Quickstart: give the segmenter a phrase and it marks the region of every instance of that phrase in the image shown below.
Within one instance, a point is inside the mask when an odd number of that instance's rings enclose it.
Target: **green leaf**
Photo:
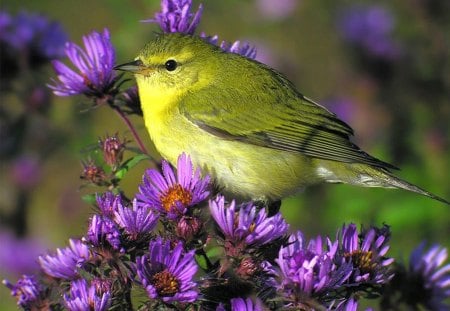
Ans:
[[[151,159],[152,158],[148,155],[144,154],[139,154],[135,156],[130,158],[123,163],[117,170],[114,175],[116,180],[119,181],[125,176],[127,172],[138,164],[142,161]]]
[[[92,205],[96,203],[96,196],[97,195],[93,194],[82,195],[82,200],[87,203]]]

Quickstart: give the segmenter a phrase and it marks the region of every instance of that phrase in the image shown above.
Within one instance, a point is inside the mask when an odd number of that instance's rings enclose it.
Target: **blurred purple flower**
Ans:
[[[178,219],[186,213],[188,207],[193,206],[206,199],[209,195],[209,184],[210,176],[200,177],[201,173],[199,169],[194,171],[193,165],[189,156],[183,153],[179,156],[177,164],[177,177],[168,162],[162,161],[162,174],[155,169],[147,170],[143,178],[143,182],[139,187],[139,193],[135,196],[140,204],[145,204],[157,210],[171,219]]]
[[[1,247],[0,256],[0,270],[3,274],[5,273],[17,275],[34,273],[39,269],[39,265],[36,259],[38,255],[44,252],[46,248],[43,242],[35,238],[19,238],[8,232],[2,231],[0,234],[0,243]]]
[[[359,234],[355,224],[351,224],[347,226],[344,225],[338,234],[338,238],[340,242],[338,254],[340,261],[344,264],[351,263],[353,266],[353,272],[349,280],[350,284],[357,283],[385,284],[393,278],[392,264],[395,259],[384,257],[389,249],[388,243],[390,236],[390,231],[388,225],[380,229],[373,227],[360,233]]]
[[[10,175],[13,182],[16,186],[20,188],[25,190],[29,190],[33,188],[38,184],[41,179],[41,169],[40,164],[37,158],[33,156],[27,155],[23,155],[18,158],[14,160],[10,169]]]
[[[34,276],[23,275],[21,279],[19,279],[15,285],[14,285],[7,280],[3,280],[3,284],[11,290],[11,295],[17,298],[18,300],[17,304],[25,310],[39,310],[38,306],[40,305],[40,300],[43,298],[44,290],[43,286],[38,282]]]
[[[360,47],[373,56],[388,59],[396,59],[400,54],[400,49],[399,45],[393,38],[393,32],[395,24],[395,20],[393,14],[387,9],[378,5],[354,5],[345,9],[338,19],[338,28],[341,34],[346,41]]]
[[[123,229],[127,236],[129,240],[134,241],[139,240],[141,237],[148,236],[158,223],[159,215],[155,211],[150,209],[149,207],[145,205],[138,206],[137,201],[134,199],[132,208],[126,207],[121,204],[118,205],[114,215],[116,223]]]
[[[183,33],[193,35],[200,21],[203,8],[201,3],[199,6],[197,12],[193,13],[191,12],[192,0],[161,0],[161,11],[155,14],[154,19],[144,20],[144,22],[158,23],[161,29],[165,33]]]
[[[194,257],[194,250],[184,254],[183,245],[180,241],[172,250],[170,241],[163,241],[160,237],[149,243],[149,253],[141,257],[137,257],[136,264],[137,274],[140,281],[146,290],[150,298],[155,299],[160,299],[166,302],[192,302],[198,297],[198,286],[192,279],[196,273],[198,268]]]
[[[297,233],[291,235],[286,246],[280,248],[278,259],[276,261],[280,269],[280,278],[278,288],[281,294],[286,296],[287,300],[285,307],[297,307],[307,305],[308,298],[314,298],[320,301],[320,295],[326,295],[328,291],[336,289],[347,281],[352,273],[352,268],[351,264],[343,264],[339,266],[335,265],[334,260],[338,245],[337,241],[333,243],[328,239],[326,239],[327,249],[323,248],[323,240],[320,236],[312,240],[306,245],[303,235],[299,230]],[[300,305],[296,305],[291,300],[296,301]]]
[[[73,279],[79,277],[79,269],[87,262],[91,260],[94,256],[89,249],[90,248],[79,240],[71,239],[69,241],[70,246],[62,249],[57,248],[55,255],[49,255],[39,256],[38,260],[44,272],[52,277],[66,279]]]
[[[293,13],[299,4],[300,0],[256,0],[256,6],[259,12],[261,13],[262,17],[272,20],[279,20],[285,18]]]
[[[6,47],[5,51],[14,55],[23,51],[27,51],[28,56],[31,61],[38,59],[43,59],[47,60],[64,57],[64,45],[67,40],[67,36],[59,23],[51,22],[44,16],[34,13],[20,12],[17,16],[11,17],[7,12],[0,12],[0,43]]]
[[[57,60],[53,61],[53,67],[58,76],[59,82],[54,80],[54,85],[48,85],[53,91],[55,95],[62,96],[68,96],[82,94],[89,96],[101,98],[116,91],[114,87],[117,80],[116,72],[113,70],[115,62],[115,51],[110,39],[109,31],[106,28],[103,33],[93,32],[89,35],[83,37],[83,42],[85,47],[85,51],[79,46],[71,42],[66,43],[65,52],[69,59],[76,68],[77,71],[71,69],[62,62]]]
[[[89,285],[85,279],[79,279],[71,282],[71,285],[69,293],[64,295],[65,304],[68,309],[72,311],[82,311],[86,310],[99,311],[108,310],[111,305],[112,299],[110,291],[105,291],[99,290],[99,287],[93,284]]]
[[[348,123],[352,123],[352,119],[354,116],[355,107],[355,103],[349,98],[346,98],[341,97],[337,98],[333,98],[325,100],[324,100],[320,103],[332,112],[332,113],[336,114],[339,118],[340,119]]]
[[[211,214],[224,236],[226,240],[233,242],[235,244],[239,244],[243,242],[247,245],[256,246],[260,246],[272,242],[287,233],[288,226],[280,213],[270,217],[267,216],[265,209],[259,209],[251,203],[244,204],[237,208],[234,200],[227,206],[225,206],[225,198],[219,195],[216,199],[209,202],[209,206]]]
[[[121,235],[117,226],[112,220],[105,216],[94,215],[90,220],[90,223],[84,241],[91,244],[96,247],[106,247],[110,246],[114,249],[122,252],[124,251],[121,244]]]
[[[414,296],[409,299],[424,305],[427,309],[434,310],[449,310],[450,305],[444,302],[450,298],[450,263],[443,265],[448,256],[447,249],[439,245],[435,245],[425,251],[425,243],[421,243],[411,254],[410,259],[408,276],[411,281],[411,289],[413,284],[419,286],[412,292]]]

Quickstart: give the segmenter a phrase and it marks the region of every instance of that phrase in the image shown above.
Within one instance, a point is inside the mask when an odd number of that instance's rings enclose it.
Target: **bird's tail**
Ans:
[[[388,172],[383,171],[382,173],[377,176],[381,179],[386,183],[388,187],[402,189],[420,194],[449,205],[450,205],[450,202],[434,194],[415,185],[397,177],[392,174]],[[382,186],[385,187],[387,186]]]
[[[321,171],[321,176],[328,182],[341,182],[358,186],[392,188],[402,189],[420,194],[441,202],[450,205],[450,202],[413,184],[401,179],[390,173],[387,169],[371,166],[365,164],[357,163],[347,164],[345,170],[342,170],[342,163],[339,167],[330,161],[328,162],[322,162],[322,166],[318,169]]]

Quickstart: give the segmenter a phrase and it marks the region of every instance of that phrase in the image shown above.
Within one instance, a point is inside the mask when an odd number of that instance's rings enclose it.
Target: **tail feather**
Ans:
[[[340,183],[340,182],[354,185],[368,187],[377,187],[402,189],[420,194],[441,202],[450,205],[449,201],[442,198],[415,185],[399,178],[386,169],[381,168],[358,163],[348,164],[343,167],[341,162],[337,164],[330,161],[321,161],[317,168],[317,174],[327,182],[336,183]]]
[[[378,176],[383,178],[386,183],[392,187],[406,190],[420,194],[449,205],[450,205],[450,202],[436,195],[417,186],[413,184],[399,178],[389,173],[385,172],[382,176]]]

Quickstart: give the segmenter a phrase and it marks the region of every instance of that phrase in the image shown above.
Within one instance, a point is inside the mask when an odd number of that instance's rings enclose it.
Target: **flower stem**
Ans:
[[[125,123],[128,127],[130,131],[131,131],[134,138],[138,145],[141,152],[148,155],[148,152],[145,147],[138,134],[136,130],[130,121],[120,108],[114,105],[112,105],[112,107],[114,110]]]

